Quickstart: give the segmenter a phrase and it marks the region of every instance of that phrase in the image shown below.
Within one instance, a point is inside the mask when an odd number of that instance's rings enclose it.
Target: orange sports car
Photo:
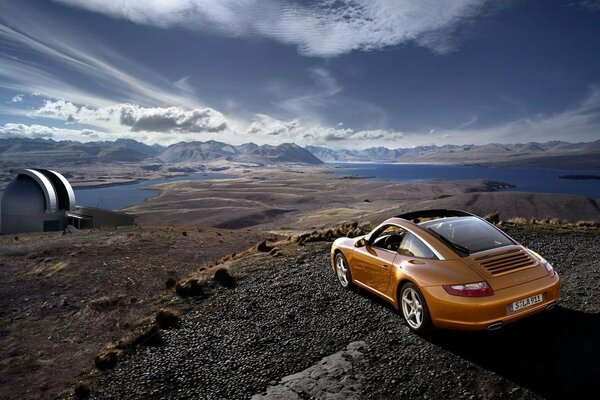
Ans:
[[[558,275],[550,264],[536,252],[521,245],[490,223],[470,213],[456,210],[424,210],[401,215],[387,220],[366,235],[355,238],[339,238],[333,244],[331,250],[331,262],[340,284],[347,289],[355,285],[370,291],[394,305],[402,314],[411,330],[422,333],[438,328],[474,330],[500,328],[506,324],[542,311],[554,308],[559,298],[560,281]]]

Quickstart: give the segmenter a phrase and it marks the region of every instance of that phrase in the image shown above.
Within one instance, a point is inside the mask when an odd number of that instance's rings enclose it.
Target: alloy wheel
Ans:
[[[348,274],[348,268],[345,262],[344,257],[340,256],[339,255],[336,259],[336,272],[340,283],[343,287],[347,287],[349,285]]]
[[[405,319],[412,329],[419,329],[423,322],[423,306],[418,294],[413,288],[409,287],[403,291],[402,296],[402,309]]]

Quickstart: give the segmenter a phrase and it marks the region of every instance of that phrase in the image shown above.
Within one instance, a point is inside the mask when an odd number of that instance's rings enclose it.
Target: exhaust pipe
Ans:
[[[490,324],[487,328],[487,330],[497,330],[501,328],[502,328],[503,325],[502,322],[497,322]]]
[[[547,304],[546,311],[550,311],[554,309],[556,307],[556,303],[550,303],[548,306]]]

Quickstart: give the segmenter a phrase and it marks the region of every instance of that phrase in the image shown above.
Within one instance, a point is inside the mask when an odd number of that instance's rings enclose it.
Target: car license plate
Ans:
[[[523,309],[534,305],[542,302],[543,300],[543,296],[541,293],[524,299],[522,299],[514,302],[509,305],[509,310],[512,312],[519,311]]]

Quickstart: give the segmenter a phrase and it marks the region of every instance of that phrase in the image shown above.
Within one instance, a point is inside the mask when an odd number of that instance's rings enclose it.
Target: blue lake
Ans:
[[[223,179],[236,178],[236,175],[217,173],[203,173],[199,172],[183,176],[151,180],[146,180],[135,183],[95,188],[79,188],[74,190],[77,204],[84,206],[98,207],[112,210],[116,210],[142,203],[147,199],[159,194],[159,190],[147,189],[147,187],[157,184],[164,183],[187,180],[202,180]]]
[[[351,163],[333,163],[329,165],[343,167],[336,170],[336,174],[345,175],[355,175],[402,182],[421,181],[434,179],[453,180],[485,179],[512,184],[517,187],[507,190],[516,191],[546,193],[559,193],[580,195],[596,199],[600,199],[600,180],[583,180],[559,179],[559,176],[568,175],[600,175],[600,171],[566,170],[543,168],[489,167],[416,164],[373,164]]]

